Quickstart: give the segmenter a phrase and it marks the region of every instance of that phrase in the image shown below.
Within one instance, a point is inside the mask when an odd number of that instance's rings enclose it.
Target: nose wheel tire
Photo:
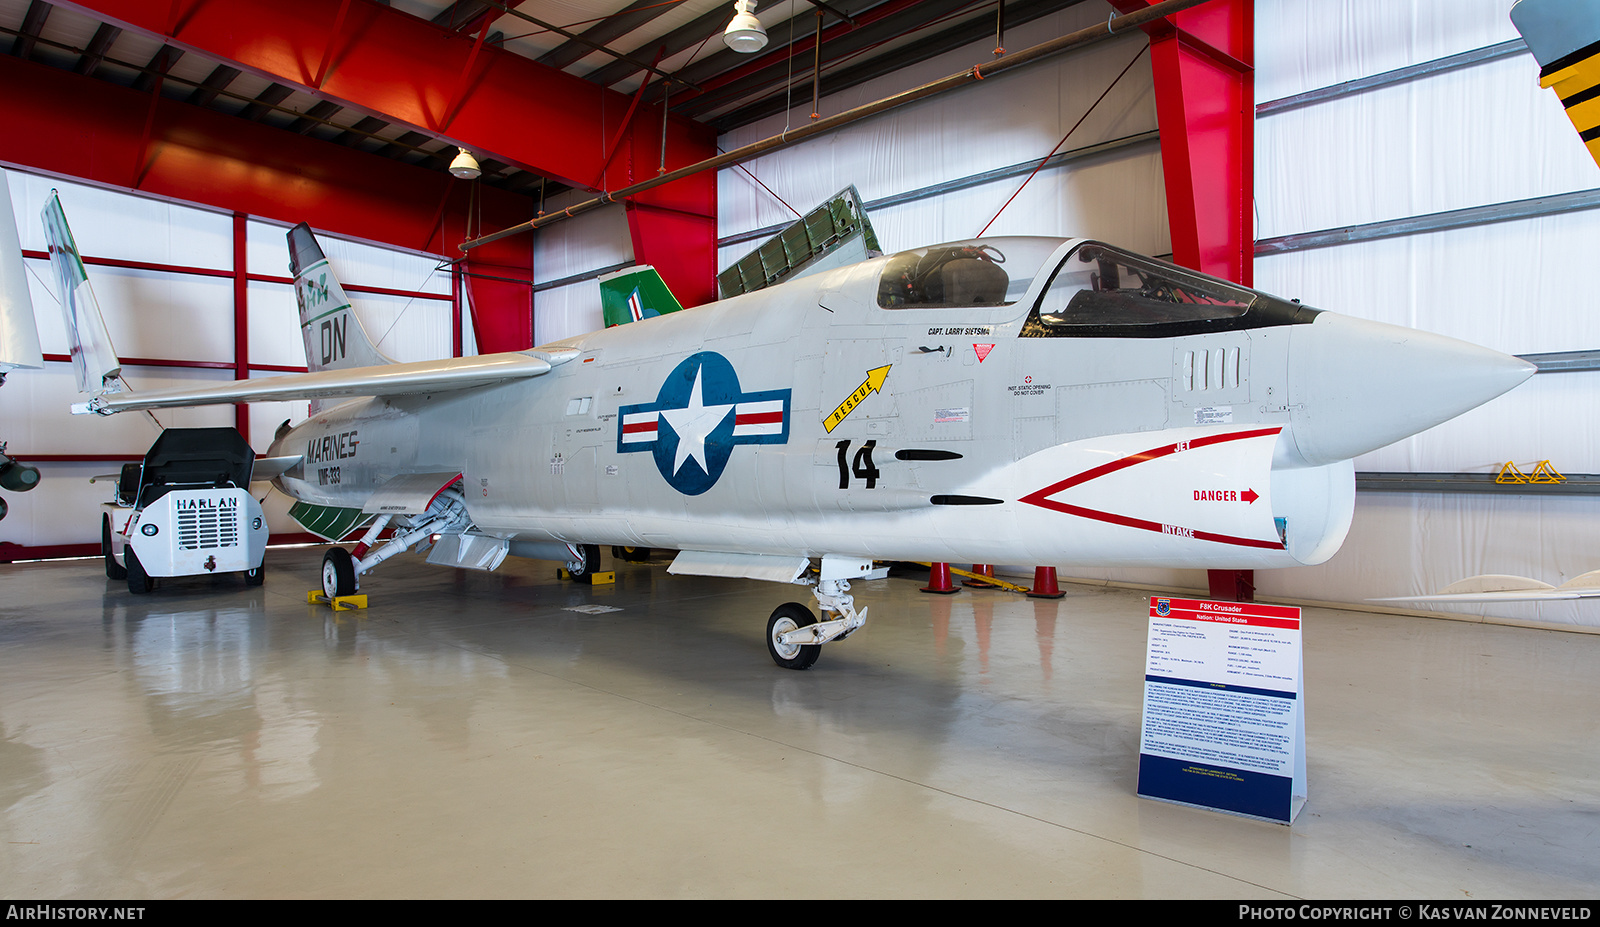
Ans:
[[[148,575],[139,560],[131,544],[125,547],[124,557],[126,564],[126,580],[130,592],[136,594],[147,594],[152,591],[154,584],[153,578]]]
[[[352,595],[356,592],[356,578],[353,561],[348,551],[339,547],[333,547],[326,552],[322,567],[322,590],[330,599]]]
[[[589,544],[578,546],[583,555],[583,561],[572,561],[567,563],[567,570],[572,580],[580,583],[591,584],[593,580],[593,574],[599,570],[600,562],[600,551],[597,545]]]
[[[112,533],[109,516],[102,514],[102,532],[101,545],[106,575],[110,580],[125,580],[127,576],[127,570],[117,562],[113,553],[112,540]]]
[[[798,603],[781,604],[772,614],[767,625],[767,644],[770,656],[778,666],[788,669],[803,670],[812,666],[820,656],[821,644],[787,644],[778,640],[781,634],[814,624],[816,619],[809,609]]]

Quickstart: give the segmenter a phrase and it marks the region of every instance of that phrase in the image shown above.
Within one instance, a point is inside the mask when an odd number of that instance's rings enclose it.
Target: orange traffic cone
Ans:
[[[1055,567],[1037,566],[1032,589],[1025,594],[1030,597],[1041,598],[1058,599],[1064,597],[1065,593],[1058,588]]]
[[[948,563],[932,563],[930,570],[930,580],[928,586],[920,588],[922,592],[949,595],[960,591],[954,587]]]
[[[990,577],[994,577],[994,569],[992,565],[984,564],[973,564],[971,572],[980,576]],[[994,584],[971,578],[963,579],[963,585],[968,587],[977,588],[996,588]]]

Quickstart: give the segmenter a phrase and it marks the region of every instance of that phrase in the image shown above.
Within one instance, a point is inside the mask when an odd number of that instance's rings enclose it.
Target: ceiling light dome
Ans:
[[[465,147],[458,147],[458,154],[449,166],[449,172],[457,178],[465,180],[474,180],[481,176],[481,167],[473,155]]]
[[[740,53],[751,53],[761,50],[768,42],[767,34],[758,18],[753,14],[756,7],[755,0],[735,0],[736,13],[724,31],[724,41],[729,48]]]

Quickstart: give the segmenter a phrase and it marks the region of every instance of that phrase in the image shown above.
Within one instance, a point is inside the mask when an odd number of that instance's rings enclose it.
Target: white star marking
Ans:
[[[709,434],[717,428],[734,409],[733,404],[706,406],[702,402],[701,373],[698,369],[687,407],[681,409],[661,410],[660,415],[678,436],[679,441],[673,470],[675,477],[687,459],[694,459],[705,473],[711,472],[705,456],[705,441]]]

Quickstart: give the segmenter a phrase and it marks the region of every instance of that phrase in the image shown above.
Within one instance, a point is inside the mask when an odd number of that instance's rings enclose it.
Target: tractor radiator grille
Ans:
[[[185,550],[197,550],[239,546],[239,541],[236,509],[230,508],[222,510],[208,509],[179,511],[177,521],[178,547]]]

